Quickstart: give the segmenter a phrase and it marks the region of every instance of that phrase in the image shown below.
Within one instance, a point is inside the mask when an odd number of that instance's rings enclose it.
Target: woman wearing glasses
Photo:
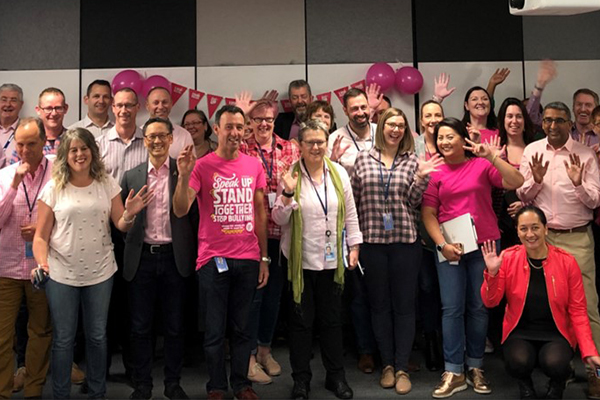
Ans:
[[[182,119],[182,126],[191,134],[194,144],[195,153],[198,160],[200,158],[217,149],[217,143],[211,140],[212,130],[204,112],[200,110],[193,109],[185,112]]]
[[[34,255],[39,267],[50,275],[46,289],[53,327],[53,338],[51,362],[54,398],[69,398],[71,389],[71,370],[73,359],[73,347],[80,305],[82,309],[84,333],[86,339],[87,377],[90,398],[104,398],[106,391],[106,369],[107,351],[106,326],[113,276],[117,269],[110,233],[109,221],[113,222],[118,229],[124,232],[131,227],[136,215],[146,206],[153,196],[153,192],[145,192],[146,186],[135,195],[130,191],[124,206],[120,195],[121,188],[113,178],[105,172],[94,137],[87,129],[76,128],[66,132],[63,136],[52,171],[52,179],[43,189],[38,202],[38,223],[33,244]]]
[[[352,176],[352,187],[358,211],[361,230],[364,236],[361,258],[371,311],[373,329],[380,353],[383,367],[380,384],[384,388],[394,388],[398,394],[407,394],[412,389],[408,373],[408,362],[414,338],[417,283],[422,253],[418,230],[419,209],[423,193],[427,187],[430,173],[444,162],[437,153],[427,161],[420,161],[414,153],[414,140],[404,112],[396,108],[389,108],[379,117],[373,149],[358,153]]]
[[[311,376],[310,362],[312,351],[313,325],[318,322],[323,363],[327,372],[325,387],[339,398],[346,399],[352,398],[353,393],[346,381],[343,360],[341,308],[341,295],[344,284],[345,265],[354,270],[358,263],[359,245],[362,239],[349,177],[344,168],[325,157],[327,149],[327,129],[321,122],[310,120],[299,132],[298,139],[300,144],[301,158],[282,178],[282,192],[278,197],[272,213],[273,220],[282,227],[282,250],[288,261],[288,278],[292,286],[293,299],[289,322],[290,332],[290,358],[294,383],[292,399],[308,399]],[[345,261],[344,229],[347,233],[345,242],[349,247],[349,259]]]

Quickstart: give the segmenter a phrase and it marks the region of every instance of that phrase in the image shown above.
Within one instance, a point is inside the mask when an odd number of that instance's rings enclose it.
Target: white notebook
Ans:
[[[470,213],[467,213],[453,219],[440,224],[440,229],[443,236],[447,243],[462,243],[464,249],[463,254],[467,254],[474,251],[478,250],[477,235],[475,225],[472,217]],[[446,259],[439,250],[437,252],[439,261],[443,263]],[[457,264],[457,262],[452,262],[453,264]]]

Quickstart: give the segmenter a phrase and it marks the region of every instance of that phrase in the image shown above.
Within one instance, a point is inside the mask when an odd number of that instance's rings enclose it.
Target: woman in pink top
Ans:
[[[436,147],[446,162],[437,172],[432,173],[428,188],[423,197],[422,216],[426,229],[434,242],[447,261],[442,262],[436,257],[442,305],[442,324],[445,372],[440,383],[433,392],[433,398],[445,398],[467,388],[467,383],[471,384],[477,393],[486,394],[492,391],[483,374],[482,368],[487,328],[487,312],[482,302],[479,292],[483,279],[484,261],[480,250],[463,255],[459,245],[446,242],[440,230],[440,224],[467,213],[473,217],[479,243],[500,238],[495,215],[492,208],[491,187],[502,187],[506,189],[515,189],[523,184],[523,177],[518,171],[500,158],[488,144],[477,144],[468,139],[467,128],[456,118],[446,118],[439,123],[434,132]],[[467,378],[464,373],[465,362],[468,368]],[[454,266],[448,262],[459,262]]]
[[[467,91],[464,100],[464,115],[462,121],[467,128],[471,140],[478,143],[489,143],[498,136],[497,119],[493,109],[491,97],[485,88],[478,86],[474,86]]]

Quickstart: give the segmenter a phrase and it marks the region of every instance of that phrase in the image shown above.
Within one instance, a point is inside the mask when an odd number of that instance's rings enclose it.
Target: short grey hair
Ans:
[[[298,133],[298,141],[301,142],[303,141],[305,133],[309,131],[321,131],[324,133],[326,140],[328,137],[328,132],[327,128],[323,123],[318,120],[309,120],[302,125]]]
[[[23,91],[21,87],[15,84],[11,83],[5,83],[0,86],[0,92],[5,91],[15,91],[18,93],[19,101],[23,101]]]
[[[547,109],[550,109],[562,111],[566,114],[569,121],[571,120],[571,112],[568,106],[564,103],[559,101],[555,101],[555,102],[548,103],[544,108],[544,114]]]

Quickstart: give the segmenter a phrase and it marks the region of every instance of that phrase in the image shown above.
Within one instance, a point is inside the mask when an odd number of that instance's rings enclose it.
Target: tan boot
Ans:
[[[71,380],[72,384],[78,385],[82,384],[85,380],[86,376],[84,372],[79,367],[76,363],[73,363],[72,366],[71,376]]]
[[[266,385],[272,383],[272,379],[262,368],[260,364],[256,363],[249,367],[248,375],[248,379],[253,382],[262,385]]]
[[[257,361],[263,368],[268,375],[272,376],[276,376],[280,375],[282,370],[280,365],[273,357],[271,353],[270,353],[265,356],[261,357],[257,355]]]
[[[382,388],[386,389],[394,387],[395,384],[394,367],[393,367],[389,365],[383,368],[380,380],[380,384]]]
[[[464,374],[456,375],[449,371],[445,371],[442,376],[441,382],[437,385],[432,394],[432,397],[437,398],[446,398],[450,397],[459,391],[463,391],[467,389],[467,385],[466,380]]]
[[[403,395],[408,393],[412,390],[412,385],[408,374],[404,371],[397,371],[395,375],[395,379],[396,381],[395,386],[395,390],[397,394]]]
[[[23,390],[25,381],[26,373],[26,367],[21,367],[17,369],[18,370],[14,373],[13,382],[13,387],[12,392],[14,393],[19,392]]]

